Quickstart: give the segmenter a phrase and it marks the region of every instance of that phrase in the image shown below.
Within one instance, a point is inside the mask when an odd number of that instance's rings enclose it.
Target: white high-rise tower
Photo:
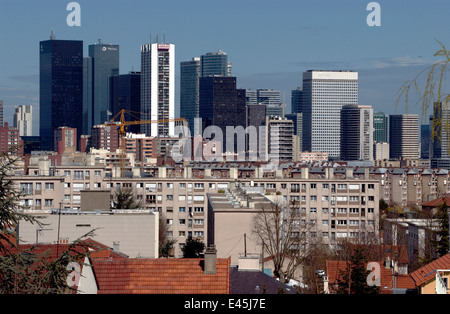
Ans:
[[[327,152],[330,159],[339,159],[340,156],[341,110],[344,105],[358,105],[358,73],[350,71],[320,71],[312,70],[303,73],[302,109],[303,117],[303,150],[314,152]]]
[[[175,124],[173,120],[175,115],[175,46],[171,44],[152,43],[141,46],[141,120],[149,120],[158,121],[172,119],[172,122],[161,122],[141,125],[141,132],[149,136],[160,137],[174,136],[175,130]]]
[[[16,127],[17,128],[19,132],[19,136],[32,136],[32,106],[30,105],[21,105],[15,107],[14,120],[14,127]]]

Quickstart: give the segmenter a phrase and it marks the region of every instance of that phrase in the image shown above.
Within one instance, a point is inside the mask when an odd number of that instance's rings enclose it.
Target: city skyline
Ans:
[[[81,26],[69,27],[66,23],[68,2],[54,1],[41,2],[19,1],[12,3],[0,1],[0,25],[9,31],[1,33],[0,41],[8,48],[1,51],[0,99],[5,103],[5,121],[12,122],[14,107],[21,105],[34,105],[34,135],[39,125],[39,65],[38,42],[48,39],[53,29],[57,40],[83,40],[84,57],[88,55],[88,46],[101,38],[103,42],[118,44],[121,50],[120,63],[120,74],[140,70],[140,46],[157,39],[176,45],[176,116],[179,115],[179,77],[180,63],[206,53],[222,50],[228,54],[233,63],[233,74],[237,79],[237,87],[245,89],[271,89],[280,90],[290,111],[290,92],[301,85],[302,72],[313,69],[330,70],[350,70],[359,72],[359,104],[371,105],[375,112],[380,111],[390,114],[406,112],[402,102],[395,111],[398,90],[405,81],[412,79],[429,64],[438,61],[432,55],[440,48],[436,40],[441,40],[445,46],[448,30],[444,7],[450,5],[444,1],[436,1],[425,7],[417,1],[378,1],[381,7],[381,26],[369,27],[365,21],[369,13],[366,8],[369,2],[341,1],[337,3],[329,1],[317,1],[313,3],[291,2],[246,1],[242,3],[231,1],[224,7],[205,1],[184,2],[178,1],[166,1],[153,8],[145,1],[134,1],[133,7],[123,1],[112,4],[103,0],[91,1],[77,1],[81,7]],[[421,113],[420,106],[408,108],[411,113]],[[426,116],[421,123],[427,123]]]

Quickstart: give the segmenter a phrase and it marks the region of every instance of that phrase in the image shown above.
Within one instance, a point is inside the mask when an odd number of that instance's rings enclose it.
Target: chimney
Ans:
[[[304,179],[308,179],[309,177],[309,169],[308,167],[305,167],[301,168],[301,178]]]
[[[206,248],[204,256],[204,275],[213,275],[217,273],[216,264],[217,252],[215,246],[216,245],[211,245]]]

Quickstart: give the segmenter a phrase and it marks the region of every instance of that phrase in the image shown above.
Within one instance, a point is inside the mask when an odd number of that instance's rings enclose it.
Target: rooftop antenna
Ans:
[[[99,45],[103,44],[102,43],[101,38],[98,38],[97,40]]]
[[[159,36],[157,33],[156,38],[156,43],[159,43],[158,35]]]
[[[53,28],[51,31],[50,38],[51,40],[55,40],[56,37],[55,36]]]

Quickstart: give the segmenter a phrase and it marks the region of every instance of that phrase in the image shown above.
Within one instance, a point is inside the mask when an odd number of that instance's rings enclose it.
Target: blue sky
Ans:
[[[4,100],[6,121],[12,121],[14,106],[24,104],[34,104],[34,131],[38,126],[39,82],[39,41],[48,39],[53,28],[57,39],[70,39],[83,40],[86,55],[88,45],[96,42],[99,37],[106,43],[120,44],[120,73],[126,73],[132,70],[140,70],[140,46],[159,36],[160,40],[165,35],[166,41],[176,45],[177,74],[180,62],[208,52],[222,50],[228,53],[239,88],[271,88],[279,90],[286,95],[286,103],[290,106],[290,91],[301,85],[302,72],[311,69],[336,70],[353,70],[359,72],[359,103],[372,105],[375,110],[389,113],[404,113],[406,108],[401,104],[395,109],[398,89],[405,81],[409,80],[437,59],[433,55],[440,47],[435,40],[439,40],[450,48],[450,22],[448,15],[450,4],[448,0],[417,1],[413,0],[395,0],[377,1],[381,8],[381,27],[369,27],[366,22],[368,0],[281,0],[277,1],[255,0],[226,1],[186,0],[153,1],[149,0],[78,0],[81,7],[81,27],[69,27],[66,22],[68,0],[0,0],[0,99]],[[420,106],[409,106],[409,112],[421,113]]]

